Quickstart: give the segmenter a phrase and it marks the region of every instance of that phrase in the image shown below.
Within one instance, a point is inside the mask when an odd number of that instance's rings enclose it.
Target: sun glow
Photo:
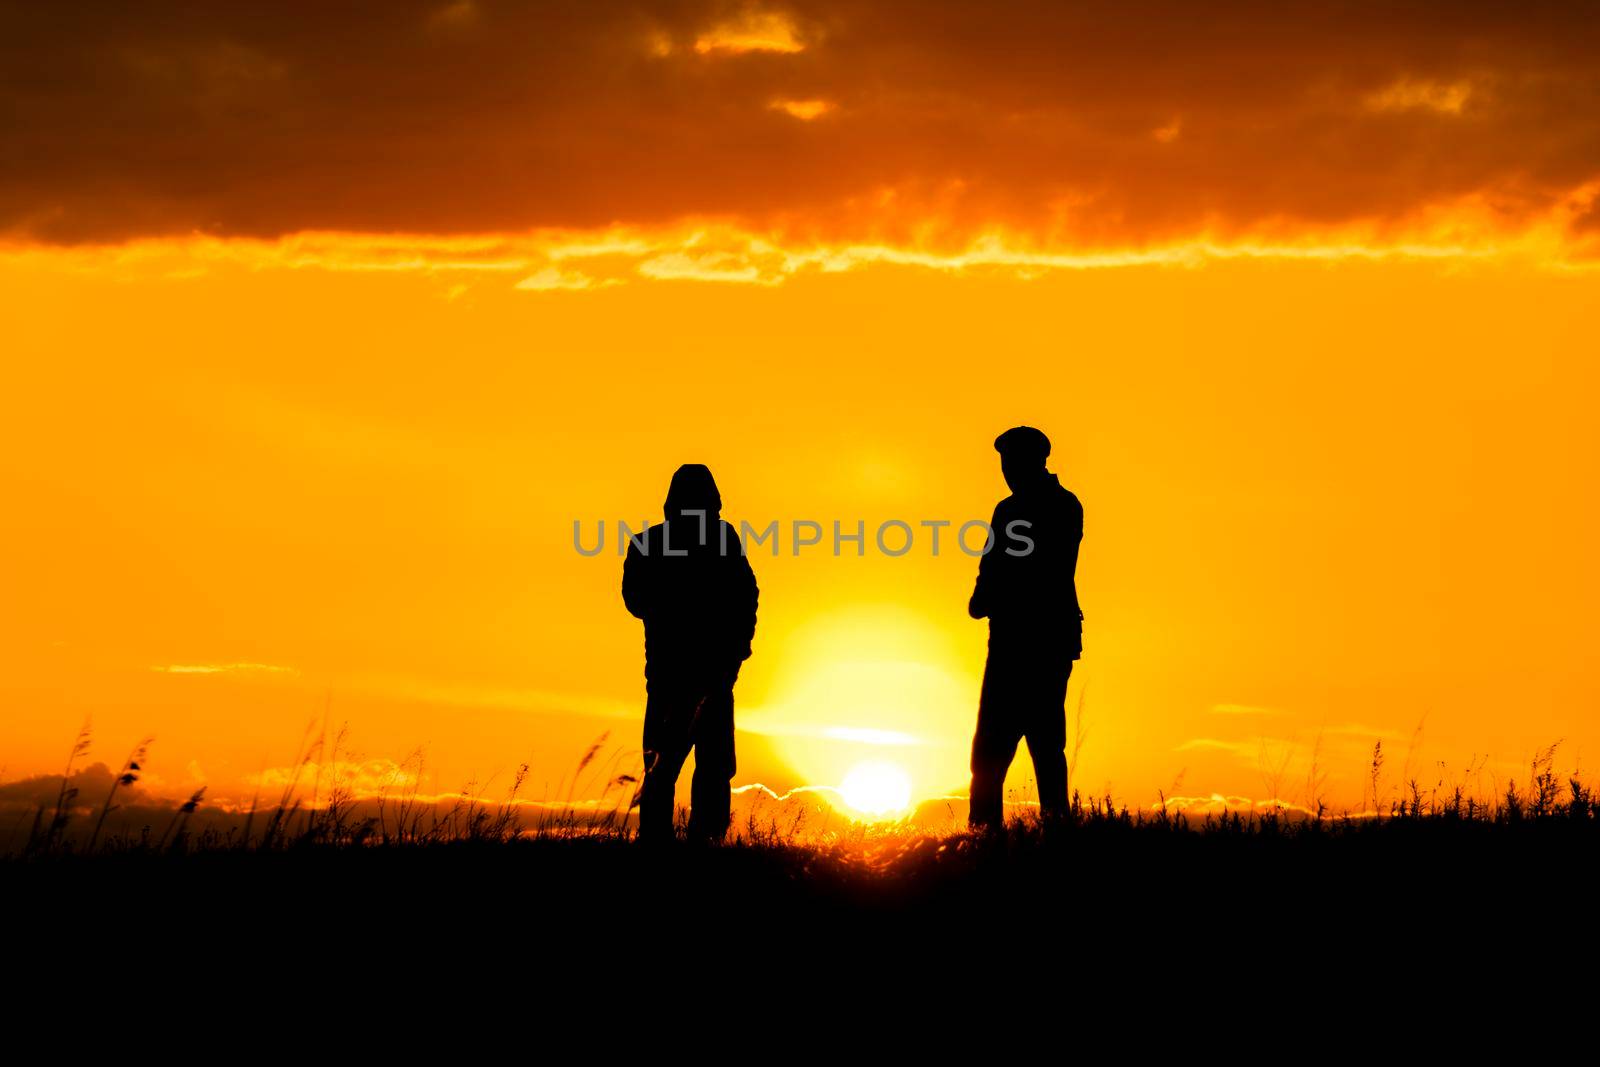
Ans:
[[[783,636],[781,662],[770,684],[775,699],[741,714],[740,729],[763,736],[799,783],[841,783],[827,795],[850,815],[902,812],[916,802],[963,788],[967,777],[967,743],[977,694],[981,634],[963,643],[919,613],[892,606],[868,606],[850,611],[823,613]]]
[[[910,805],[912,788],[910,778],[902,768],[895,764],[882,761],[865,761],[852,768],[839,786],[839,794],[848,806],[864,815],[883,816],[904,812]]]

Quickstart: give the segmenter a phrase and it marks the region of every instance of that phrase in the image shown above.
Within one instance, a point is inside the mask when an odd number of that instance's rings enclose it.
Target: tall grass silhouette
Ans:
[[[421,749],[410,753],[375,790],[360,791],[347,764],[347,727],[333,733],[313,720],[303,735],[267,814],[261,812],[261,776],[250,804],[229,826],[190,831],[195,815],[204,813],[205,787],[159,809],[161,830],[147,813],[146,825],[108,825],[145,767],[153,739],[144,739],[131,751],[95,808],[73,783],[73,771],[90,751],[92,736],[87,722],[73,740],[52,805],[39,804],[22,847],[7,849],[11,861],[129,853],[177,856],[226,849],[250,852],[421,848],[451,844],[496,845],[579,840],[620,845],[632,839],[641,753],[622,746],[605,756],[608,731],[587,747],[551,796],[533,802],[524,797],[530,766],[522,762],[500,793],[471,781],[452,794],[429,796],[420,791],[426,764]],[[1016,802],[1003,839],[1009,848],[1054,848],[1096,833],[1287,839],[1366,835],[1399,829],[1443,833],[1462,826],[1500,834],[1557,823],[1589,833],[1600,827],[1600,798],[1577,771],[1565,776],[1556,770],[1559,740],[1533,754],[1524,782],[1512,778],[1486,795],[1480,786],[1484,766],[1475,759],[1463,775],[1450,776],[1441,762],[1431,783],[1421,783],[1409,758],[1398,790],[1385,779],[1387,756],[1379,740],[1364,767],[1364,811],[1330,816],[1323,794],[1328,779],[1319,737],[1310,750],[1303,806],[1289,806],[1277,798],[1288,764],[1260,762],[1272,800],[1256,810],[1189,813],[1163,790],[1147,808],[1073,790],[1068,819],[1053,827],[1039,821],[1036,806]],[[884,869],[925,850],[930,842],[977,848],[951,817],[950,832],[939,833],[906,822],[860,823],[830,810],[813,820],[804,806],[787,813],[762,815],[753,807],[729,829],[728,848],[803,849],[834,862]],[[1085,734],[1081,694],[1074,718],[1072,761],[1076,772]],[[687,812],[680,808],[675,819],[681,832]]]

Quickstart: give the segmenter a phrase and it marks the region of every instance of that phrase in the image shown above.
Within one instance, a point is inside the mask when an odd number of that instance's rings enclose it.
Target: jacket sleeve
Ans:
[[[635,544],[630,543],[623,568],[622,595],[628,611],[637,618],[646,619],[654,606],[649,571],[649,560],[639,552]]]
[[[733,635],[735,648],[741,661],[751,655],[751,646],[756,627],[759,590],[752,568],[747,558],[742,553],[737,557],[732,610],[736,621]]]
[[[1074,544],[1074,572],[1076,568],[1076,562],[1084,533],[1084,509],[1075,494],[1072,498],[1072,510],[1073,526],[1072,535],[1075,539]],[[1076,588],[1076,573],[1068,573],[1067,577],[1069,590],[1075,604],[1079,603]],[[1084,619],[1080,603],[1078,611],[1078,620],[1080,624]]]
[[[998,544],[997,540],[991,542],[991,550],[985,553],[980,560],[977,579],[968,606],[969,616],[976,619],[988,618],[994,610],[998,583],[996,564],[998,553],[994,550]],[[997,505],[992,515],[990,526],[992,538],[997,539],[1000,535],[1003,508]]]

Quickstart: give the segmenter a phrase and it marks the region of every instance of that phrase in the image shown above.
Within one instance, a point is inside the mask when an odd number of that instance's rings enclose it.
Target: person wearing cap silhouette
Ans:
[[[643,730],[644,776],[639,792],[639,840],[648,842],[672,839],[676,780],[692,748],[695,756],[688,835],[692,840],[714,841],[722,839],[730,822],[730,781],[735,772],[733,689],[742,661],[749,657],[756,624],[758,586],[736,529],[720,518],[721,496],[707,466],[686,463],[673,474],[664,505],[664,519],[630,540],[623,569],[622,594],[627,610],[644,623],[647,696]]]
[[[1022,425],[1001,433],[994,442],[1011,495],[1000,501],[993,513],[989,549],[982,558],[968,609],[972,618],[989,620],[988,648],[971,756],[970,827],[983,831],[1003,828],[1003,785],[1019,741],[1025,738],[1034,764],[1042,816],[1049,820],[1067,814],[1067,769],[1065,755],[1065,695],[1072,668],[1082,651],[1082,615],[1075,587],[1075,572],[1083,530],[1083,509],[1078,499],[1045,467],[1051,444],[1043,431]]]

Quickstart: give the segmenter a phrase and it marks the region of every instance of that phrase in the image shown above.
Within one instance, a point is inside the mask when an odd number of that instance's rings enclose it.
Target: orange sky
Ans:
[[[969,7],[672,5],[629,17],[478,3],[319,14],[338,26],[280,25],[177,4],[135,21],[120,9],[70,32],[45,11],[16,16],[1,93],[22,120],[0,150],[0,265],[8,386],[0,396],[0,589],[0,779],[57,771],[85,715],[105,761],[154,734],[149,787],[235,798],[282,764],[325,702],[351,729],[350,769],[375,782],[421,745],[434,790],[505,778],[527,759],[535,795],[554,795],[591,741],[636,748],[643,696],[641,633],[619,601],[620,559],[574,552],[572,520],[652,519],[678,463],[707,462],[734,521],[866,521],[985,518],[1004,491],[991,439],[1021,421],[1052,435],[1052,467],[1084,502],[1085,653],[1069,694],[1088,727],[1074,785],[1144,804],[1166,794],[1304,800],[1313,751],[1336,804],[1358,807],[1372,743],[1390,750],[1389,786],[1485,764],[1484,787],[1559,738],[1570,766],[1593,749],[1596,502],[1594,201],[1600,184],[1590,26],[1552,5],[1513,25],[1473,12],[1446,30],[1393,15],[1368,27],[1266,23],[1241,6],[1205,24],[1028,6],[976,23]],[[963,611],[977,562],[959,552],[791,557],[754,557],[763,598],[756,644],[739,686],[740,784],[834,785],[864,760],[903,767],[918,798],[962,792],[985,635]]]
[[[1088,509],[1080,583],[1089,621],[1082,682],[1089,725],[1080,782],[1145,799],[1159,788],[1262,796],[1261,744],[1309,747],[1323,730],[1325,759],[1349,790],[1374,739],[1402,747],[1425,714],[1425,755],[1463,765],[1475,751],[1518,764],[1537,744],[1589,741],[1597,677],[1586,651],[1597,570],[1584,549],[1593,539],[1595,275],[1505,262],[1258,261],[1054,271],[1022,280],[1011,270],[882,266],[799,274],[777,285],[639,278],[587,291],[517,289],[515,272],[254,267],[168,249],[158,261],[84,268],[76,253],[20,254],[0,266],[14,351],[3,420],[5,489],[7,774],[54,769],[81,718],[92,713],[107,756],[153,732],[160,779],[226,783],[292,757],[302,729],[329,693],[363,755],[393,760],[424,744],[443,788],[530,760],[553,787],[601,731],[633,744],[642,693],[640,632],[619,602],[619,560],[575,553],[571,521],[652,517],[679,461],[710,463],[735,521],[983,518],[1004,490],[989,440],[1014,421],[1045,426],[1056,442],[1054,465]],[[895,731],[920,742],[897,753],[924,794],[960,788],[984,633],[963,614],[975,562],[946,546],[941,554],[757,556],[762,626],[739,692],[744,782],[831,784],[872,746],[826,739],[841,728]],[[172,674],[155,668],[234,664],[280,667]]]

